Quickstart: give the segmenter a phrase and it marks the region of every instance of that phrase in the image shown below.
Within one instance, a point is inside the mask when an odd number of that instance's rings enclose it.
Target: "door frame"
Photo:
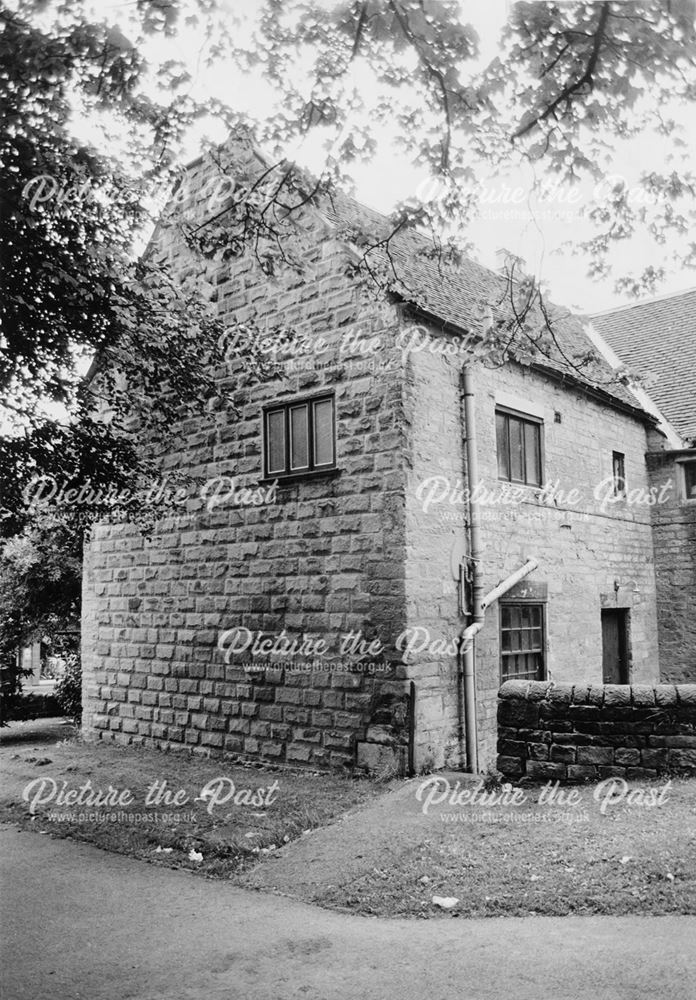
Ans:
[[[603,619],[605,614],[616,615],[618,627],[619,649],[619,670],[623,677],[618,683],[623,684],[630,684],[632,672],[631,627],[631,609],[627,607],[605,606],[600,609],[600,617],[602,644],[602,683],[611,683],[604,680],[604,640]]]

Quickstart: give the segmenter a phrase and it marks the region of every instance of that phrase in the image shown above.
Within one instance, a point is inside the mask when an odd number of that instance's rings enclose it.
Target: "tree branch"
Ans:
[[[517,129],[512,137],[512,141],[527,134],[556,112],[560,105],[564,103],[568,104],[575,93],[588,83],[592,90],[594,72],[597,65],[609,18],[611,14],[611,4],[606,0],[602,5],[597,26],[595,31],[588,61],[584,71],[578,80],[565,86],[561,92],[544,111],[534,117],[531,121]]]
[[[445,136],[442,141],[441,163],[440,167],[443,172],[448,169],[451,141],[451,115],[448,90],[442,73],[427,57],[412,30],[407,17],[394,0],[389,0],[389,6],[398,22],[406,39],[413,47],[419,59],[431,77],[436,80],[440,91],[442,108],[445,120]]]

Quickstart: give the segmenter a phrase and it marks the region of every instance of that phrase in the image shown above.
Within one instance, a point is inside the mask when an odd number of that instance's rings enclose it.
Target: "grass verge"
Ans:
[[[628,784],[625,796],[619,798],[624,786],[614,786],[613,801],[601,810],[609,786],[598,784],[574,789],[581,802],[573,808],[538,802],[542,788],[524,788],[525,801],[515,806],[433,806],[407,827],[407,836],[385,848],[376,864],[376,851],[362,873],[343,883],[336,877],[306,898],[320,905],[372,915],[476,917],[587,914],[622,915],[696,914],[696,779],[673,778],[665,792],[666,782]],[[456,901],[445,909],[433,902],[433,896]]]
[[[492,789],[490,800],[464,801],[439,795],[439,789],[474,789],[475,778],[450,774],[383,785],[336,775],[237,765],[194,757],[100,744],[84,744],[45,723],[43,740],[33,731],[0,734],[0,819],[56,836],[70,837],[157,864],[186,868],[210,877],[231,878],[251,888],[279,891],[311,903],[361,914],[431,918],[585,914],[622,915],[696,914],[696,779],[676,778],[655,783],[632,782],[604,806],[607,784],[560,790],[566,801],[543,801],[542,787],[525,786],[514,805],[498,799],[502,789]],[[38,791],[47,797],[54,784],[57,789],[130,790],[132,803],[108,809],[137,817],[112,820],[79,818],[79,813],[107,811],[96,805],[60,805],[56,796],[31,808]],[[155,782],[161,792],[182,792],[187,801],[145,804]],[[235,785],[232,797],[213,803],[202,791],[218,786],[220,799]],[[424,812],[425,798],[436,781],[438,793]],[[435,896],[455,901],[445,909],[432,901]]]
[[[342,776],[241,765],[199,757],[97,743],[82,744],[71,727],[46,724],[27,724],[5,731],[0,746],[2,789],[0,793],[0,822],[11,822],[47,834],[89,842],[101,848],[167,866],[187,868],[210,877],[227,878],[254,865],[309,830],[325,825],[380,792],[372,783]]]

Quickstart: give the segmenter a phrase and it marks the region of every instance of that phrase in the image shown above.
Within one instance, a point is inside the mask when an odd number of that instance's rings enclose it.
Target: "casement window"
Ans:
[[[264,473],[266,477],[282,477],[317,473],[335,468],[335,399],[333,393],[320,396],[295,400],[280,404],[272,404],[264,409]]]
[[[509,482],[540,486],[542,482],[542,435],[543,421],[538,418],[502,408],[496,407],[496,427],[498,478]]]
[[[545,671],[544,632],[544,605],[533,603],[500,603],[500,616],[501,682],[514,679],[529,680],[543,680]]]
[[[696,460],[692,460],[681,463],[684,479],[684,497],[688,500],[696,501]]]
[[[626,497],[625,454],[615,451],[612,454],[612,472],[614,497]]]

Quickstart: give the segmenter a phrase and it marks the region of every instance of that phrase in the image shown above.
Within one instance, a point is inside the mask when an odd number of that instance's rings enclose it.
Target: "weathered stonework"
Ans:
[[[655,567],[657,591],[658,631],[661,662],[661,680],[673,683],[696,682],[696,502],[685,498],[680,464],[675,453],[662,450],[664,443],[657,441],[647,460],[651,483],[662,492],[664,501],[653,508],[652,517],[655,552]],[[696,449],[690,453],[696,460]]]
[[[653,554],[650,509],[620,501],[603,506],[594,490],[611,475],[612,450],[625,452],[629,479],[634,489],[649,487],[645,465],[646,429],[635,417],[611,409],[537,372],[510,364],[502,369],[473,369],[480,482],[493,495],[499,491],[495,434],[495,400],[513,395],[540,411],[544,421],[544,484],[559,484],[554,500],[542,500],[539,488],[523,487],[525,503],[482,505],[482,575],[484,594],[534,556],[540,567],[508,594],[509,598],[528,596],[530,589],[542,587],[546,604],[546,668],[549,679],[602,682],[601,608],[611,606],[629,609],[632,643],[630,660],[631,680],[653,682],[659,680]],[[433,636],[454,640],[468,622],[458,610],[458,589],[451,570],[453,549],[465,555],[468,508],[454,493],[466,486],[465,427],[461,397],[460,365],[424,352],[411,358],[406,401],[412,440],[407,477],[407,606],[410,624],[427,626]],[[461,703],[456,655],[417,663],[419,737],[425,727],[438,764],[454,764],[461,745]],[[482,767],[495,760],[497,695],[501,680],[499,604],[487,609],[484,626],[476,640],[479,750]],[[453,488],[446,499],[428,505],[424,480],[442,475]],[[574,487],[581,495],[580,502],[569,503],[563,499]]]
[[[399,633],[404,623],[404,437],[400,354],[386,367],[347,345],[346,330],[381,337],[387,346],[398,323],[394,308],[364,305],[355,284],[346,277],[346,254],[318,215],[310,213],[302,220],[313,235],[306,281],[286,271],[272,284],[248,256],[216,266],[212,275],[222,318],[240,323],[251,319],[260,327],[288,326],[311,338],[321,336],[330,345],[319,361],[295,370],[292,360],[269,382],[254,381],[234,359],[219,375],[221,405],[204,419],[183,424],[179,449],[164,459],[164,470],[181,470],[208,483],[220,476],[233,476],[237,487],[257,487],[262,477],[262,405],[328,388],[335,392],[339,472],[278,484],[273,503],[249,507],[226,501],[206,510],[206,497],[192,496],[182,516],[162,521],[148,541],[132,526],[97,526],[86,554],[83,609],[84,733],[89,737],[257,757],[312,766],[354,765],[358,743],[379,746],[383,767],[390,752],[394,769],[408,767],[409,685],[400,664],[379,662],[371,673],[361,655],[339,657],[339,638],[353,631],[366,639]],[[248,670],[241,655],[227,663],[218,645],[221,633],[240,626],[255,632],[324,638],[334,660],[315,671],[282,669]],[[159,246],[179,273],[185,273],[189,256],[181,240],[165,230],[159,233]],[[207,177],[203,166],[192,186],[194,199]],[[371,739],[369,727],[380,727],[378,740]]]
[[[130,526],[96,527],[85,558],[83,616],[84,733],[94,738],[264,759],[314,767],[356,766],[382,773],[467,764],[458,638],[469,621],[462,608],[459,567],[467,557],[467,505],[460,501],[425,504],[424,482],[439,475],[459,494],[466,484],[465,427],[462,398],[462,357],[449,358],[428,349],[404,351],[401,336],[418,320],[391,302],[367,299],[346,272],[352,254],[318,210],[302,214],[306,268],[302,275],[283,269],[271,282],[250,255],[210,265],[207,275],[224,323],[252,323],[264,331],[283,327],[327,344],[320,356],[280,356],[276,374],[259,382],[234,358],[219,370],[220,400],[200,419],[182,424],[178,447],[163,459],[163,474],[181,469],[207,485],[222,475],[269,498],[252,507],[231,499],[209,506],[210,493],[191,495],[179,517],[162,520],[149,540]],[[544,483],[581,491],[580,502],[543,499],[538,488],[525,487],[524,504],[483,506],[481,573],[485,593],[534,555],[540,565],[515,593],[543,593],[546,606],[546,673],[555,680],[596,685],[602,679],[601,608],[624,607],[631,617],[631,680],[652,683],[658,680],[654,563],[650,511],[622,502],[603,509],[593,490],[610,475],[612,450],[624,452],[631,485],[647,487],[645,422],[634,412],[607,404],[549,374],[516,364],[490,370],[480,363],[472,366],[481,485],[498,489],[494,411],[501,392],[535,408],[544,420]],[[263,477],[262,406],[323,391],[335,393],[337,469],[271,486]],[[497,695],[500,682],[499,611],[494,603],[476,640],[480,767],[495,761]],[[329,650],[323,664],[249,666],[249,654],[227,655],[221,636],[238,626],[255,633],[324,639]],[[182,277],[194,268],[181,237],[162,227],[152,252],[165,254]],[[380,654],[341,654],[340,642],[349,632],[381,645]],[[191,208],[194,212],[210,174],[203,160],[192,170]],[[447,335],[432,327],[434,341]]]
[[[654,779],[665,773],[696,773],[696,685],[614,685],[511,681],[503,685],[499,692],[498,715],[499,729],[497,767],[506,776],[515,779],[525,776],[534,780],[572,782],[618,777],[628,780]]]

